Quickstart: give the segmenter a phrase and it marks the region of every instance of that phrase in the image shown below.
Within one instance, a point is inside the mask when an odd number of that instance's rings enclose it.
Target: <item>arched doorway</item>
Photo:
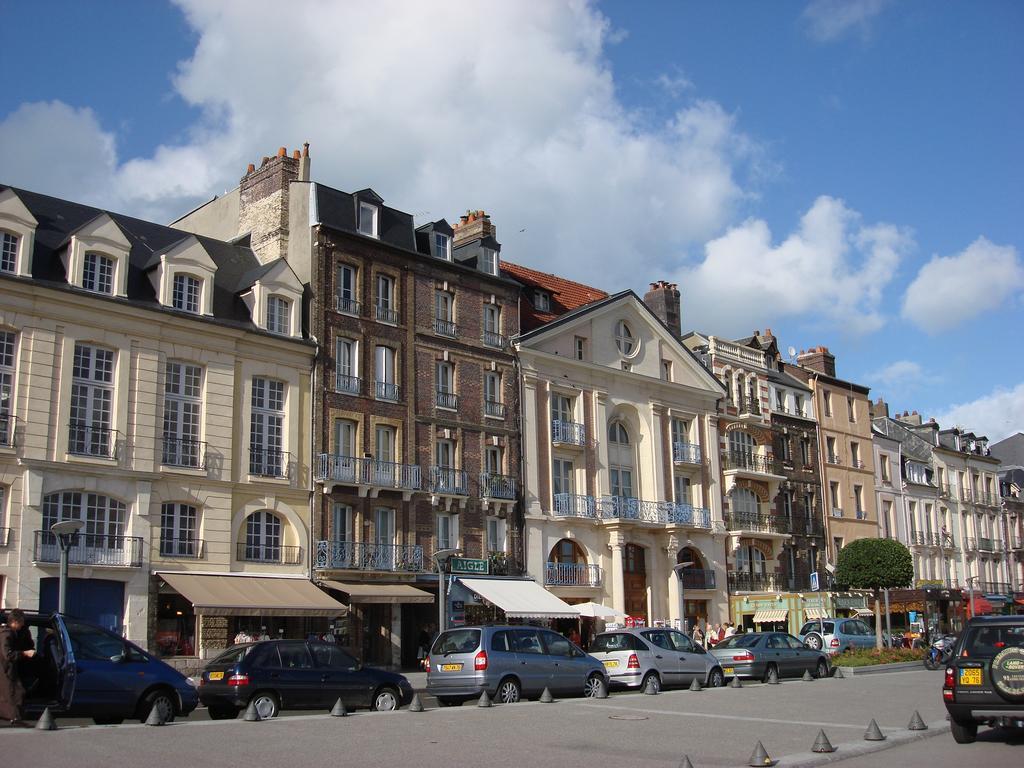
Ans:
[[[550,552],[546,568],[545,584],[553,586],[597,586],[591,576],[588,566],[586,556],[579,544],[571,539],[563,538],[556,543]]]
[[[641,617],[649,623],[647,612],[647,587],[645,550],[642,546],[630,543],[625,545],[623,566],[624,574],[624,607],[628,616]]]

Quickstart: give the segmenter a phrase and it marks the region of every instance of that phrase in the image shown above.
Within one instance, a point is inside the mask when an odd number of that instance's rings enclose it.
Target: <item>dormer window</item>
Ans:
[[[378,221],[379,210],[378,206],[365,202],[360,202],[359,207],[359,215],[358,230],[360,234],[370,237],[379,238]]]
[[[113,293],[113,283],[115,260],[107,256],[93,252],[89,252],[84,255],[82,286],[85,290],[109,295]]]
[[[498,258],[497,251],[486,248],[482,250],[481,259],[481,270],[490,275],[498,275]]]
[[[280,296],[272,295],[267,298],[267,330],[272,333],[283,335],[290,335],[290,318],[291,302],[287,299]]]
[[[435,253],[438,258],[444,259],[450,261],[452,260],[451,245],[451,238],[446,234],[435,232],[434,235]]]
[[[534,291],[533,304],[536,310],[545,312],[550,311],[550,295],[545,291],[539,289]]]
[[[191,275],[181,274],[175,274],[172,291],[172,307],[178,310],[198,314],[200,310],[201,280]]]
[[[11,273],[16,273],[18,246],[20,238],[16,235],[5,231],[2,234],[2,250],[0,250],[0,272]]]

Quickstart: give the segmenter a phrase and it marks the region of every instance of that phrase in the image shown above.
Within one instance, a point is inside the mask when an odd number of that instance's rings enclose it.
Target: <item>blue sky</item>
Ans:
[[[827,344],[836,355],[840,374],[870,386],[894,405],[1001,437],[1024,428],[1024,361],[1018,340],[1024,314],[1024,148],[1024,101],[1020,97],[1024,5],[1018,2],[903,2],[879,0],[772,2],[433,3],[292,4],[286,14],[274,2],[86,3],[5,1],[0,12],[12,34],[0,53],[6,80],[0,102],[0,181],[164,221],[235,185],[249,161],[311,141],[314,179],[346,190],[372,186],[390,203],[428,220],[479,207],[492,212],[506,258],[616,290],[663,278],[677,281],[683,291],[684,326],[730,337],[771,326],[783,348]]]

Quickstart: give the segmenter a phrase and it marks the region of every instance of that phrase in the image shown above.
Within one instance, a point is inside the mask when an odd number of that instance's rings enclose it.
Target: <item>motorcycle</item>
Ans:
[[[924,660],[924,664],[927,669],[933,670],[945,667],[953,657],[954,647],[956,643],[957,637],[953,635],[944,635],[935,640],[928,649]]]

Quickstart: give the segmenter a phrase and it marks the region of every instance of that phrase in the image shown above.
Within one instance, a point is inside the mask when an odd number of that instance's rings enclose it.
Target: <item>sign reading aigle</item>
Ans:
[[[449,564],[449,572],[454,573],[480,575],[487,575],[489,572],[489,565],[487,560],[459,557],[451,557],[448,562]]]

